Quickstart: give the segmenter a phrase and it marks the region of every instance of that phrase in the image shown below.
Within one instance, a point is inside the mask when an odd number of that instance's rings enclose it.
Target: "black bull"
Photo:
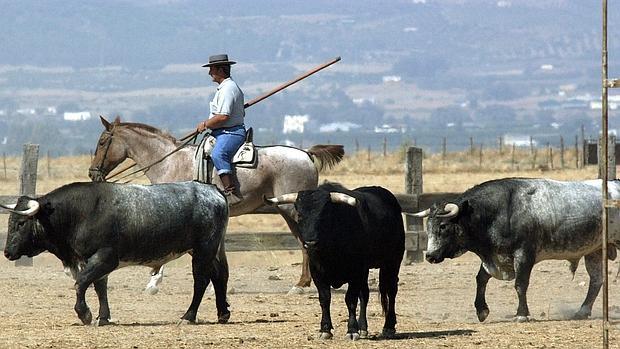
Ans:
[[[426,259],[432,263],[440,263],[446,258],[455,258],[469,251],[475,253],[482,261],[476,278],[477,290],[474,304],[480,321],[484,321],[490,312],[485,299],[485,293],[488,280],[492,277],[502,280],[514,280],[519,302],[516,317],[517,321],[527,321],[530,314],[526,295],[533,266],[540,261],[554,259],[563,259],[571,262],[571,268],[574,273],[580,257],[585,257],[585,266],[590,278],[589,288],[584,302],[574,317],[580,319],[590,317],[593,304],[599,292],[603,278],[601,262],[602,250],[601,225],[602,203],[602,182],[598,180],[567,182],[543,179],[507,178],[483,183],[468,190],[452,202],[437,204],[425,211],[414,214],[419,217],[429,217],[427,223],[428,244]],[[609,210],[609,225],[610,243],[617,244],[620,233],[620,217],[617,210]],[[608,187],[610,198],[620,198],[620,182],[610,181]],[[616,251],[611,244],[608,248],[610,259],[615,257]]]
[[[293,203],[297,214],[301,237],[309,255],[311,275],[319,293],[319,301],[322,309],[321,330],[321,339],[332,338],[332,325],[330,313],[331,287],[338,288],[348,282],[348,287],[345,299],[349,315],[347,337],[354,340],[367,335],[367,327],[366,308],[369,297],[368,278],[369,268],[379,268],[379,288],[385,319],[382,335],[389,336],[394,335],[396,322],[395,303],[398,286],[398,274],[404,251],[404,230],[400,205],[392,193],[382,187],[365,187],[349,190],[337,184],[329,183],[320,186],[315,190],[307,190],[266,200],[268,203],[277,205]],[[358,297],[360,301],[360,310],[359,319],[355,319]]]
[[[62,261],[63,265],[72,269],[75,279],[76,298],[75,311],[83,324],[91,324],[92,314],[85,300],[85,293],[90,284],[94,284],[99,302],[98,325],[109,324],[110,314],[107,297],[107,286],[108,274],[118,268],[129,265],[158,266],[190,252],[192,256],[192,267],[194,282],[194,291],[192,301],[182,320],[195,322],[198,308],[210,279],[213,280],[219,322],[225,322],[230,315],[226,298],[228,267],[226,260],[215,258],[228,223],[228,206],[223,196],[214,186],[191,182],[181,182],[168,184],[146,185],[123,185],[107,183],[73,183],[57,189],[37,199],[22,196],[12,209],[4,255],[11,261],[24,255],[34,256],[44,251],[49,251]]]

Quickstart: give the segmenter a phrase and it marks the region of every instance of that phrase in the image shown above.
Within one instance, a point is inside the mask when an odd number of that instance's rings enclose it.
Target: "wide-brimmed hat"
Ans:
[[[208,67],[220,65],[231,65],[237,63],[234,61],[229,61],[228,59],[228,55],[226,54],[216,54],[218,55],[213,55],[209,57],[209,63],[202,65],[202,67]]]

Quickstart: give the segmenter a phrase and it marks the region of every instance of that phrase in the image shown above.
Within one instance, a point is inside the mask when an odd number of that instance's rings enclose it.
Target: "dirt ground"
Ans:
[[[148,280],[148,269],[143,267],[128,267],[112,272],[109,281],[109,297],[114,325],[105,327],[82,326],[73,310],[75,299],[72,280],[63,273],[61,265],[52,255],[46,253],[34,258],[34,267],[17,267],[3,258],[0,263],[0,348],[188,348],[207,347],[246,348],[315,348],[350,347],[379,348],[588,348],[602,346],[601,295],[596,302],[592,321],[569,321],[585,297],[588,279],[584,267],[580,266],[573,280],[565,261],[545,261],[535,266],[528,295],[532,321],[518,324],[511,321],[518,304],[512,282],[490,280],[487,292],[487,299],[491,312],[485,323],[478,323],[474,310],[475,276],[479,263],[476,255],[470,254],[434,266],[425,262],[402,267],[397,302],[398,325],[396,339],[386,340],[377,338],[383,323],[375,283],[369,306],[370,339],[351,343],[345,340],[347,314],[342,290],[333,290],[332,315],[335,328],[333,341],[317,340],[320,316],[317,294],[313,286],[301,295],[285,295],[289,288],[298,279],[300,254],[296,251],[282,252],[238,252],[229,254],[231,272],[229,301],[232,313],[230,324],[217,324],[213,295],[206,295],[199,311],[197,325],[177,325],[178,320],[189,306],[192,290],[192,281],[189,257],[184,257],[169,264],[160,292],[152,297],[142,290]],[[620,283],[610,282],[610,346],[620,349]],[[88,303],[95,315],[98,307],[94,290],[88,289]],[[609,271],[615,274],[619,264],[612,262]],[[374,272],[371,276],[371,283],[375,282],[378,274]]]

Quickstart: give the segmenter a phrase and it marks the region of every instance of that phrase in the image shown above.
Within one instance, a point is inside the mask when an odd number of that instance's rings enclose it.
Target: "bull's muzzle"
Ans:
[[[427,253],[425,258],[429,263],[434,264],[441,263],[444,259],[445,258],[436,255]]]

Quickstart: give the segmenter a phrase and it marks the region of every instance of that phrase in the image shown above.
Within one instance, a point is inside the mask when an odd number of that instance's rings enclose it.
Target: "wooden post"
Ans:
[[[582,149],[582,156],[580,159],[580,167],[583,168],[585,167],[586,163],[586,143],[584,126],[582,123],[581,128],[581,139],[583,148]]]
[[[367,159],[370,164],[371,158],[371,147],[372,146],[368,145],[367,158]]]
[[[470,147],[470,155],[473,157],[475,154],[474,144],[473,137],[471,136],[469,137]]]
[[[4,177],[5,181],[7,179],[7,175],[6,160],[6,153],[3,153],[3,165],[4,173]]]
[[[359,143],[357,138],[355,138],[355,152],[358,153],[359,151]]]
[[[442,157],[443,165],[447,164],[446,163],[447,151],[447,139],[444,135],[442,142]]]
[[[500,157],[502,154],[503,156],[503,138],[504,137],[500,136],[498,138],[498,149]]]
[[[479,167],[482,168],[483,152],[483,144],[481,143],[479,147]]]
[[[23,154],[20,175],[20,196],[26,195],[34,198],[36,191],[37,167],[38,163],[39,148],[39,144],[25,144]],[[15,266],[33,266],[32,258],[26,257],[22,257],[15,261]]]
[[[422,162],[423,158],[423,154],[422,149],[414,147],[408,147],[406,154],[405,190],[407,194],[417,195],[418,199],[423,190]],[[405,214],[405,230],[408,232],[414,232],[412,239],[412,249],[405,252],[404,264],[410,264],[413,262],[423,262],[423,252],[426,248],[427,244],[427,238],[424,229],[422,219]]]
[[[560,163],[561,169],[564,169],[565,165],[564,158],[564,141],[562,136],[560,136]]]
[[[383,157],[386,157],[387,155],[387,137],[384,136],[383,143]]]
[[[580,168],[579,155],[579,150],[578,143],[579,145],[578,139],[578,135],[575,135],[575,165],[577,169]]]
[[[51,178],[51,174],[50,157],[50,153],[48,149],[46,158],[47,166],[47,177],[48,179]]]
[[[512,146],[511,164],[511,168],[514,169],[515,165],[515,154],[516,150],[515,143],[513,143]]]
[[[616,135],[609,135],[608,142],[608,179],[612,180],[616,178],[616,168],[615,153]],[[602,137],[603,136],[599,137],[598,152],[598,178],[603,178],[602,172],[603,170],[603,165],[604,161],[602,161],[603,158],[601,145],[602,141]]]

